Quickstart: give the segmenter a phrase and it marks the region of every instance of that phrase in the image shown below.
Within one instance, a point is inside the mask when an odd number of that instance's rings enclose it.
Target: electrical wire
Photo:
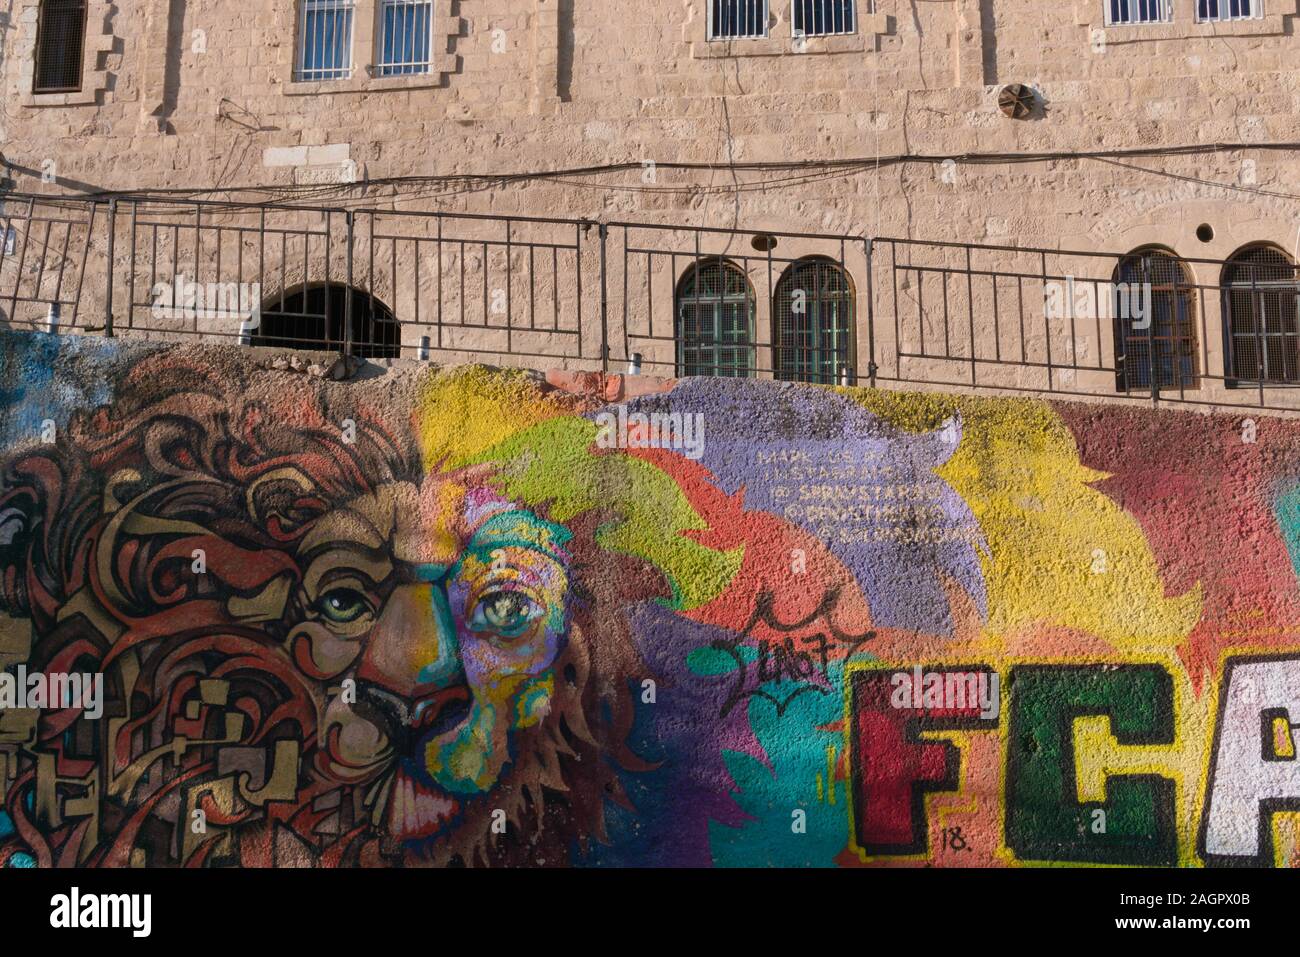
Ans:
[[[1240,142],[1082,151],[1001,152],[949,154],[902,154],[826,160],[703,162],[653,161],[658,170],[770,173],[854,172],[911,163],[936,165],[950,160],[963,165],[1012,165],[1081,160],[1122,160],[1128,158],[1193,156],[1228,151],[1300,152],[1300,141],[1254,143]],[[492,187],[532,181],[562,182],[593,176],[644,171],[645,161],[639,160],[550,170],[501,173],[476,173],[402,176],[368,179],[356,184],[266,185],[158,188],[145,191],[105,189],[85,192],[84,196],[97,198],[126,197],[142,192],[162,196],[198,196],[238,192],[251,192],[290,198],[344,192],[362,186],[373,189],[394,186],[471,186],[475,184]],[[600,183],[601,187],[653,193],[666,187],[623,185],[615,187]],[[696,187],[682,187],[685,192]]]
[[[227,196],[234,207],[288,204],[327,200],[339,208],[369,205],[378,200],[398,202],[457,197],[519,184],[549,183],[596,192],[704,196],[785,189],[915,164],[938,165],[950,161],[963,166],[1004,166],[1083,161],[1103,163],[1144,174],[1270,198],[1300,201],[1300,194],[1216,181],[1126,162],[1135,159],[1191,157],[1228,152],[1300,152],[1300,142],[1228,143],[1081,151],[1066,151],[875,155],[835,160],[705,162],[653,161],[657,170],[689,172],[724,171],[736,177],[721,184],[686,183],[677,185],[601,181],[627,172],[643,173],[646,161],[630,161],[559,169],[505,173],[474,173],[386,177],[339,184],[179,187],[142,190],[86,190],[49,199],[196,199]]]

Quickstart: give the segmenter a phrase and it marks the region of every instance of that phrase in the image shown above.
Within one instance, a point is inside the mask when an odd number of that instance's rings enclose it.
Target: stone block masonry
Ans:
[[[1124,251],[1155,242],[1187,257],[1227,258],[1249,242],[1294,247],[1296,152],[1271,147],[1298,141],[1300,74],[1294,67],[1296,0],[1263,0],[1260,18],[1198,24],[1193,0],[1176,0],[1170,24],[1107,26],[1103,0],[916,3],[858,0],[856,35],[802,39],[792,35],[790,0],[771,0],[769,37],[751,41],[708,42],[706,0],[665,5],[624,0],[434,0],[428,73],[378,76],[378,0],[356,0],[348,77],[307,83],[294,76],[300,42],[298,4],[240,0],[152,0],[124,5],[90,0],[82,91],[41,97],[32,93],[38,0],[18,0],[0,37],[0,76],[8,103],[0,149],[18,171],[19,189],[338,188],[416,177],[542,173],[483,190],[457,181],[398,190],[409,204],[496,213],[674,220],[782,229]],[[727,172],[728,164],[890,157],[901,153],[934,159],[832,176]],[[356,176],[322,173],[311,160],[264,165],[262,156],[296,156],[321,145],[346,148]],[[1070,156],[1096,149],[1165,149],[1199,144],[1207,149],[1194,155],[1151,156],[1119,166]],[[1034,87],[1039,108],[1029,120],[1011,120],[998,111],[998,90],[1015,82]],[[1033,165],[940,163],[975,152],[1061,154]],[[633,171],[556,178],[555,170],[633,163]],[[724,169],[673,169],[673,164],[721,164]],[[1213,241],[1195,238],[1200,224],[1213,226]],[[650,182],[641,164],[658,164]]]

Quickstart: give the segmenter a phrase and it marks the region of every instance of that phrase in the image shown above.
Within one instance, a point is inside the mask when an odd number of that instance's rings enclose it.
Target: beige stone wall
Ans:
[[[289,0],[147,0],[129,4],[90,0],[85,91],[53,98],[30,95],[36,0],[9,0],[3,22],[3,152],[22,191],[292,186],[303,201],[382,203],[395,190],[397,207],[935,239],[1117,252],[1155,242],[1189,258],[1225,258],[1247,243],[1268,241],[1290,251],[1297,241],[1297,153],[1267,146],[1300,140],[1300,71],[1295,65],[1297,0],[1264,0],[1264,17],[1240,23],[1197,24],[1192,0],[1174,0],[1172,24],[1106,28],[1102,0],[877,0],[873,10],[860,3],[858,35],[800,42],[791,38],[789,0],[772,0],[768,40],[708,43],[705,0],[640,3],[621,0],[436,0],[436,62],[428,77],[371,78],[377,0],[357,0],[351,80],[300,84],[293,80],[296,8]],[[624,163],[634,168],[469,188],[460,181],[391,184],[404,178],[548,171]],[[1182,146],[1200,143],[1259,144],[1250,148],[1105,162],[1069,157],[1078,151]],[[665,164],[725,164],[849,159],[868,162],[819,177],[788,170],[677,169]],[[1010,120],[997,109],[998,90],[1008,82],[1034,85],[1044,108],[1030,120]],[[658,262],[634,292],[663,304],[686,261]],[[964,153],[1063,153],[1063,158],[1021,164],[960,161]],[[767,321],[766,268],[760,254],[750,266],[760,325]],[[839,252],[823,243],[789,240],[779,257]],[[845,255],[861,297],[867,284],[862,250]],[[1216,284],[1217,266],[1190,264],[1197,284]],[[737,253],[737,243],[715,237],[706,251]],[[400,289],[387,292],[404,321],[411,319]],[[1195,236],[1203,222],[1215,230],[1208,244]],[[671,314],[639,322],[671,328]],[[1225,189],[1157,173],[1227,184]],[[890,163],[901,153],[929,160]],[[688,253],[693,239],[672,237]]]

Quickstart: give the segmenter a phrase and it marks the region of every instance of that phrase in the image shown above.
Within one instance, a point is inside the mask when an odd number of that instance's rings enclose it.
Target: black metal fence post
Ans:
[[[108,221],[109,227],[107,243],[106,287],[105,298],[105,313],[104,336],[109,337],[114,337],[114,287],[115,269],[114,264],[117,209],[117,198],[111,198],[108,204]]]
[[[1159,405],[1161,384],[1155,334],[1156,316],[1154,285],[1151,276],[1151,253],[1143,254],[1141,272],[1143,283],[1139,294],[1145,293],[1147,298],[1148,373],[1150,378],[1151,397],[1154,407]],[[1130,289],[1130,313],[1132,310],[1133,295]],[[1176,324],[1176,311],[1173,318]]]
[[[347,288],[345,292],[344,317],[344,344],[343,352],[345,356],[352,356],[354,336],[353,280],[354,264],[355,213],[350,209],[345,211]]]
[[[599,226],[600,252],[600,293],[601,351],[602,371],[608,374],[610,362],[608,329],[607,262],[607,248],[608,228],[607,224],[602,222]]]
[[[868,344],[868,364],[867,368],[870,386],[875,389],[878,369],[876,358],[876,343],[874,323],[875,319],[874,302],[874,271],[873,267],[874,237],[869,237],[865,239],[866,269],[867,324]]]

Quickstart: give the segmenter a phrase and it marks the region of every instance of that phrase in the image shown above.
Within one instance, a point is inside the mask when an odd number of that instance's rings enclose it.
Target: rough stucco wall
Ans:
[[[106,674],[106,705],[99,721],[78,710],[0,710],[0,864],[374,866],[387,863],[824,865],[1295,864],[1300,783],[1294,735],[1300,709],[1300,505],[1300,432],[1294,422],[1031,401],[834,390],[743,380],[642,381],[408,365],[336,383],[246,351],[6,334],[0,352],[0,665]],[[638,414],[682,416],[681,447],[639,446]]]

